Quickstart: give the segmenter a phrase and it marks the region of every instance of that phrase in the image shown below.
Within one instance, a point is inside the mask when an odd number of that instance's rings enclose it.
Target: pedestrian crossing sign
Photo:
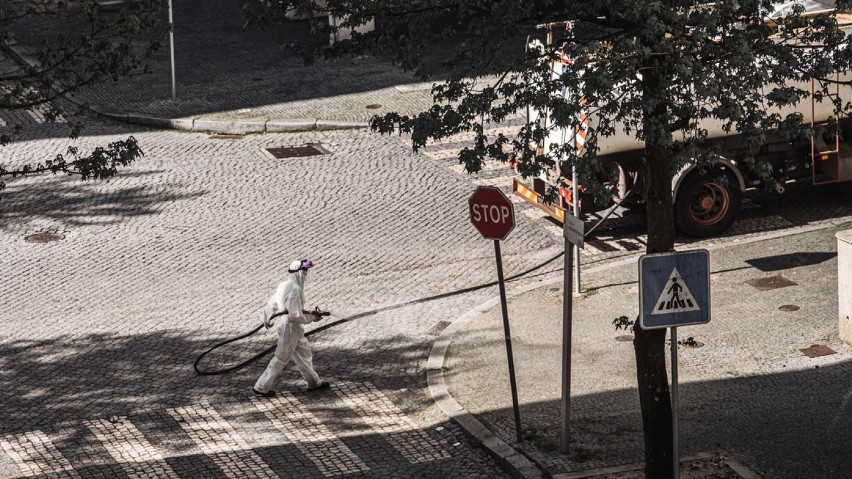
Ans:
[[[692,250],[688,251],[643,255],[639,261],[640,311],[640,324],[643,329],[654,329],[706,323],[710,320],[709,256],[708,250]]]

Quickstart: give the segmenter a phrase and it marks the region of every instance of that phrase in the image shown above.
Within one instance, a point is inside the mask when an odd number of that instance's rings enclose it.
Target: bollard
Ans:
[[[841,340],[852,346],[852,230],[846,230],[837,233],[838,247],[837,259],[838,269],[837,275],[838,283],[839,336]]]

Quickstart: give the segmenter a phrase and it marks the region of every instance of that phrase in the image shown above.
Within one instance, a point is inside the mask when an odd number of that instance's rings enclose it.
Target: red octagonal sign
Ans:
[[[495,240],[504,240],[515,226],[513,206],[511,202],[499,188],[488,186],[479,186],[469,199],[470,217],[471,222],[484,238]]]

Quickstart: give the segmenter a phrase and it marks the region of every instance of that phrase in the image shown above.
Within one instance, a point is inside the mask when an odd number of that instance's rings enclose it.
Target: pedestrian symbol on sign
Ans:
[[[651,314],[653,315],[679,312],[700,311],[700,309],[682,278],[676,267],[675,267],[661,293],[654,309]]]

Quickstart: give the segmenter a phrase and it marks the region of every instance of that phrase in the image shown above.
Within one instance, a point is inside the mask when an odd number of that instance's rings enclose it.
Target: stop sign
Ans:
[[[470,217],[471,223],[486,239],[499,240],[505,239],[515,226],[513,206],[511,202],[499,188],[490,186],[479,186],[469,199]]]

